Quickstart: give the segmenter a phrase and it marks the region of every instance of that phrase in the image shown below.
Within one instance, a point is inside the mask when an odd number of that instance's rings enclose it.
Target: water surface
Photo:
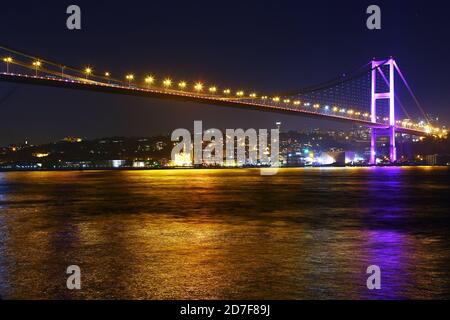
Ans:
[[[118,299],[325,299],[334,298],[355,299],[450,298],[450,217],[447,203],[449,195],[449,172],[447,168],[309,168],[305,169],[282,169],[276,176],[261,176],[257,169],[52,172],[0,173],[0,296],[4,299],[28,298],[33,299]],[[366,267],[376,264],[382,269],[382,290],[370,292],[366,286]],[[75,264],[82,269],[82,291],[66,290],[66,267]]]

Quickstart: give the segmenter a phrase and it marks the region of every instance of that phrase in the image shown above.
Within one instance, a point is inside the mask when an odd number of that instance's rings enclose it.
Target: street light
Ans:
[[[172,80],[168,78],[164,80],[163,83],[164,87],[169,88],[172,84]]]
[[[38,69],[41,65],[41,62],[39,61],[35,61],[32,63],[35,68],[35,75],[37,78],[38,74]]]
[[[152,76],[146,76],[146,78],[144,80],[148,87],[149,89],[150,87],[150,85],[154,83],[154,77]]]
[[[179,88],[182,90],[186,88],[187,84],[185,81],[182,81],[178,83]]]
[[[237,90],[236,95],[240,97],[244,95],[244,92],[242,91],[238,91]]]
[[[203,84],[201,83],[197,83],[194,87],[195,90],[199,92],[203,90]]]
[[[7,73],[9,73],[9,64],[13,62],[13,61],[12,57],[6,57],[2,60],[6,63],[7,69]]]
[[[89,67],[88,67],[85,69],[86,79],[88,79],[89,75],[93,74],[92,73],[92,69]]]
[[[108,79],[108,84],[110,84],[110,72],[105,72],[104,76]]]
[[[129,87],[131,87],[131,83],[133,79],[134,81],[134,75],[132,74],[128,74],[127,76],[126,74],[126,79],[127,79],[129,83]]]
[[[214,93],[216,93],[217,89],[214,85],[213,87],[211,87],[209,88],[209,92]]]
[[[231,93],[231,90],[230,89],[226,89],[222,92],[227,95]]]

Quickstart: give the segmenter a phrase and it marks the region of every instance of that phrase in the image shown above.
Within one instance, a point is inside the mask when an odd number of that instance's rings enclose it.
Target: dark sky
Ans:
[[[372,1],[169,1],[17,1],[2,1],[0,16],[0,44],[70,65],[80,66],[91,65],[98,71],[110,70],[115,76],[131,72],[141,75],[151,72],[161,78],[167,76],[237,88],[252,88],[260,92],[273,92],[289,90],[324,81],[363,65],[374,57],[381,58],[395,56],[422,104],[429,112],[440,116],[446,123],[450,123],[448,108],[450,99],[450,29],[448,5],[443,1],[375,1],[382,8],[382,31],[369,31],[366,27],[366,8]],[[34,143],[53,141],[71,135],[91,138],[118,135],[134,136],[167,133],[179,127],[193,128],[193,120],[203,120],[206,127],[232,128],[272,128],[275,121],[282,120],[284,129],[298,129],[315,127],[332,128],[334,123],[260,112],[132,97],[0,83],[0,145],[28,140]],[[82,10],[82,31],[71,31],[66,28],[66,7],[71,4],[78,4]],[[407,109],[415,110],[412,104]]]

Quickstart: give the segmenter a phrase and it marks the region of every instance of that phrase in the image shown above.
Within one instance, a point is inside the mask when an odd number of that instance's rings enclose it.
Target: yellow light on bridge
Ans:
[[[38,75],[38,70],[41,65],[41,62],[39,61],[35,61],[31,64],[35,67],[35,74],[37,78]]]
[[[262,96],[261,99],[263,100],[267,100],[268,98],[268,96]]]
[[[110,77],[110,73],[109,72],[105,72],[104,76],[105,74],[105,77]]]
[[[280,100],[280,98],[278,97],[274,97],[272,100],[275,102],[279,102]]]
[[[87,80],[90,74],[91,75],[93,71],[91,67],[88,67],[84,70],[86,77]]]
[[[369,113],[364,113],[364,115],[363,116],[367,118],[368,116],[369,118]]]
[[[194,87],[195,90],[199,92],[203,90],[203,84],[201,83],[196,83]]]
[[[319,109],[320,108],[320,104],[314,104],[313,107],[315,109]]]
[[[172,80],[168,78],[163,81],[163,85],[166,87],[170,87],[172,84]]]
[[[183,89],[186,88],[187,84],[185,81],[182,81],[178,83],[179,88]]]
[[[290,103],[290,100],[288,99],[284,99],[283,102],[286,103]]]
[[[9,73],[9,64],[13,62],[13,58],[11,57],[6,57],[2,60],[6,63],[6,72]]]
[[[230,89],[225,89],[223,92],[223,93],[228,95],[229,93],[230,95],[231,91]]]
[[[301,101],[297,100],[292,103],[295,105],[300,105],[301,103]]]
[[[217,91],[217,88],[214,86],[209,88],[209,92],[214,93]]]
[[[133,79],[134,81],[134,76],[133,74],[130,74],[126,75],[126,77],[127,81],[128,79],[129,85],[131,88],[131,83]]]
[[[257,94],[256,96],[256,93],[251,93],[249,96],[252,98],[256,98]]]
[[[241,97],[242,96],[244,95],[244,91],[238,91],[237,90],[236,95]]]
[[[346,112],[350,115],[353,115],[354,113],[354,111],[353,110],[349,110]]]
[[[338,112],[339,108],[335,106],[332,108],[333,112]]]

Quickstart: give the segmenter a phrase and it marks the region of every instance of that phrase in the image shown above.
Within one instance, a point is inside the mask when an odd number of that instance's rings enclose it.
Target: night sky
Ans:
[[[366,64],[373,58],[395,57],[425,109],[432,114],[439,115],[443,122],[450,123],[449,107],[450,95],[450,33],[449,12],[444,1],[229,1],[90,1],[6,1],[1,3],[0,20],[0,44],[67,64],[82,67],[90,65],[98,72],[110,71],[117,78],[131,71],[137,76],[152,72],[160,79],[167,76],[192,82],[199,81],[238,89],[242,88],[271,93],[295,89],[327,80]],[[333,122],[317,121],[298,117],[221,107],[53,88],[0,83],[0,146],[29,140],[32,144],[58,140],[66,136],[80,136],[90,138],[120,135],[129,136],[147,136],[160,133],[166,134],[179,127],[192,128],[194,120],[204,120],[204,127],[233,128],[273,128],[275,121],[283,121],[283,130],[319,127],[332,128],[336,126]],[[366,28],[366,6],[377,3],[382,8],[382,31],[371,31]],[[71,31],[66,28],[66,7],[72,4],[80,5],[82,12],[82,31]],[[414,114],[417,110],[411,103],[407,108]]]

